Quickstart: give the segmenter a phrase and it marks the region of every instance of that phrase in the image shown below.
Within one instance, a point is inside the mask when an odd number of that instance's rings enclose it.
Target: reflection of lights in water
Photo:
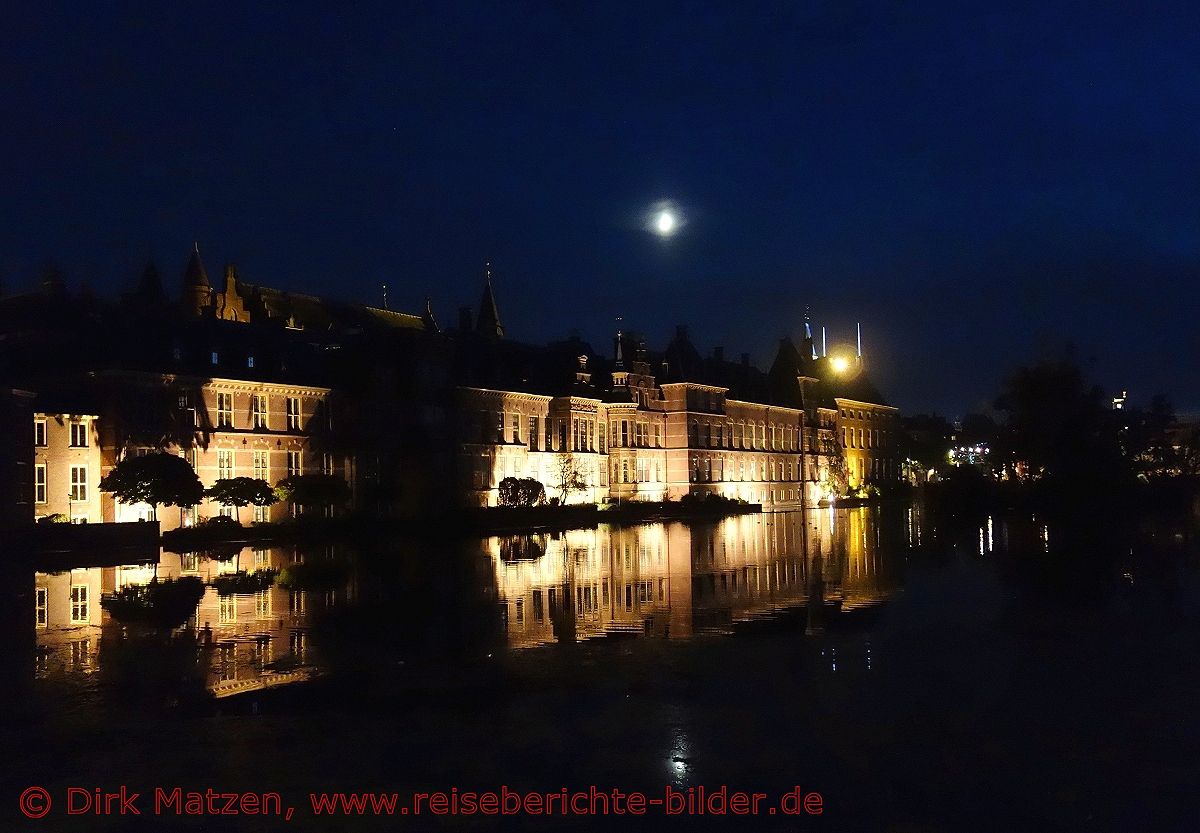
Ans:
[[[985,531],[983,527],[979,527],[979,555],[985,555]]]
[[[868,671],[872,670],[872,662],[871,647],[869,642],[867,642],[865,647],[866,653],[865,657],[866,661],[866,668]]]
[[[989,552],[994,552],[993,526],[993,519],[990,515],[987,519],[987,547]]]
[[[677,727],[673,733],[673,742],[667,762],[670,775],[677,784],[685,781],[688,770],[688,761],[690,753],[690,745],[683,729]]]
[[[1049,546],[1049,540],[1048,525],[1042,525],[1041,536],[1043,542],[1043,546],[1044,550],[1048,552]]]

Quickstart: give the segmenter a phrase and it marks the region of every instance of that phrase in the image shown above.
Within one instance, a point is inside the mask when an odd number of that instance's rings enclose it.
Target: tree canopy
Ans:
[[[204,487],[190,464],[181,456],[161,452],[144,455],[124,457],[100,482],[100,491],[113,494],[122,503],[146,503],[152,506],[156,517],[158,505],[186,507],[200,503],[204,495]]]
[[[342,505],[349,501],[351,494],[350,488],[344,479],[336,475],[322,474],[306,474],[291,476],[280,481],[277,485],[277,493],[281,498],[301,506],[321,506]]]
[[[249,477],[237,477],[217,480],[205,493],[207,497],[221,505],[234,507],[239,509],[246,506],[269,506],[279,501],[276,491],[267,481]]]

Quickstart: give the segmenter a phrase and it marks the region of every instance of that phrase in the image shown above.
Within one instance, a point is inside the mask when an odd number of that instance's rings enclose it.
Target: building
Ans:
[[[100,441],[97,427],[100,420],[96,414],[48,413],[39,411],[33,415],[33,502],[36,519],[51,517],[60,521],[74,523],[98,523],[103,521],[99,485],[102,474]]]
[[[212,285],[197,246],[183,268],[178,301],[168,298],[155,267],[149,266],[129,292],[113,302],[69,293],[60,275],[49,275],[35,291],[0,300],[0,351],[23,383],[61,405],[46,430],[62,426],[65,445],[42,452],[47,500],[38,514],[62,513],[73,519],[128,521],[148,517],[151,507],[92,503],[99,481],[123,456],[159,449],[187,457],[207,487],[220,478],[247,476],[276,483],[288,475],[320,471],[347,479],[359,507],[378,514],[416,515],[454,505],[494,505],[504,477],[536,477],[553,498],[575,502],[667,500],[714,495],[783,508],[898,479],[896,414],[870,382],[861,349],[852,361],[818,354],[808,322],[800,346],[784,337],[768,372],[753,367],[747,355],[728,361],[720,347],[703,357],[682,325],[660,352],[629,331],[616,332],[611,349],[597,351],[577,337],[538,346],[507,338],[489,267],[477,311],[463,309],[456,329],[441,329],[428,302],[420,315],[379,307],[317,298],[244,281],[233,263],[225,267],[221,288]],[[161,515],[165,529],[234,510],[207,504]],[[245,511],[248,520],[278,520],[287,507]],[[87,500],[67,500],[60,478],[75,484]],[[74,446],[75,433],[88,424],[89,446]]]

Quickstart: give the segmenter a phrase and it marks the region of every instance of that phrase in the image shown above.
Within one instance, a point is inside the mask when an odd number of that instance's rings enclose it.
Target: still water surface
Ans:
[[[39,590],[25,627],[35,661],[14,663],[20,726],[5,739],[20,751],[13,787],[37,778],[51,785],[116,777],[141,786],[165,780],[302,794],[311,789],[497,787],[720,785],[779,791],[800,783],[827,795],[827,830],[1192,830],[1200,755],[1200,572],[1191,522],[1095,523],[1069,530],[1031,518],[936,522],[918,505],[750,515],[709,523],[646,524],[543,535],[277,547],[207,555],[162,552],[145,564],[86,567],[27,577]],[[159,577],[197,576],[208,585],[193,614],[170,634],[119,622],[100,606],[103,595]],[[271,585],[251,593],[218,593],[223,576],[278,570]],[[303,818],[287,829],[328,829]]]

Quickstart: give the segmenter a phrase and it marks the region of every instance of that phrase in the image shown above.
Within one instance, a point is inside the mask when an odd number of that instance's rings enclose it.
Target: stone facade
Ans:
[[[101,454],[98,430],[99,417],[94,414],[55,414],[38,412],[33,415],[34,464],[33,469],[33,494],[35,517],[40,518],[55,515],[73,523],[98,523],[103,520],[99,484],[102,475]]]

